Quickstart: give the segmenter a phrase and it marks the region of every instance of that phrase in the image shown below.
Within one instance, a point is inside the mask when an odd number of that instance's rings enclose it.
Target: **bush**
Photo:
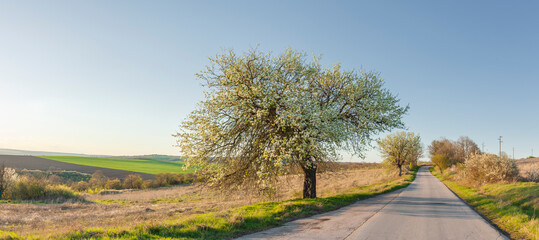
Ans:
[[[155,188],[159,187],[159,185],[157,181],[155,180],[145,180],[144,182],[143,180],[142,187],[144,189],[148,189]]]
[[[192,183],[198,180],[197,179],[197,178],[195,174],[193,173],[187,173],[185,174],[177,174],[182,176],[182,181],[179,183]]]
[[[98,171],[95,171],[91,178],[90,177],[89,183],[92,188],[103,188],[107,182],[107,178],[104,175],[100,170],[96,170]]]
[[[504,182],[514,181],[518,178],[518,169],[516,164],[514,160],[504,157],[499,158],[498,156],[491,154],[474,154],[469,157],[466,161],[464,167],[464,178],[469,181],[481,184],[484,183]]]
[[[156,181],[157,181],[159,186],[167,186],[174,185],[179,183],[176,179],[173,173],[160,173],[156,175]]]
[[[451,163],[449,158],[441,154],[437,154],[431,157],[432,164],[433,163],[443,174],[443,170],[447,169]]]
[[[128,189],[138,189],[142,188],[143,181],[140,175],[132,174],[126,177],[123,182],[123,188]]]
[[[122,189],[122,184],[120,180],[118,179],[109,179],[106,181],[105,188],[108,189],[115,189],[117,190]]]
[[[7,194],[9,199],[16,200],[37,200],[54,201],[58,201],[70,199],[76,199],[80,196],[73,192],[71,188],[65,185],[52,185],[46,180],[23,176],[8,190]]]
[[[45,188],[44,194],[44,198],[48,200],[54,200],[58,201],[71,199],[75,199],[79,197],[78,194],[74,193],[71,188],[65,185],[47,185]]]
[[[18,200],[37,200],[42,198],[45,194],[45,189],[44,184],[40,184],[38,180],[30,177],[24,176],[19,179],[9,190],[8,188],[7,194],[9,199]]]
[[[539,169],[535,168],[536,169],[533,169],[528,172],[528,177],[524,180],[535,182],[539,182]]]
[[[72,183],[71,185],[72,189],[79,192],[83,192],[87,191],[90,187],[90,184],[88,182],[82,181],[78,181],[80,182]]]
[[[191,183],[195,182],[197,179],[196,175],[192,173],[160,173],[156,175],[156,179],[155,179],[157,187],[167,186],[180,184]]]

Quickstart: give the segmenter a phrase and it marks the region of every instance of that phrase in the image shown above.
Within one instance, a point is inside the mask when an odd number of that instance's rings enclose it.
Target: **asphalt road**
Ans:
[[[446,239],[462,240],[467,239],[484,239],[488,240],[507,239],[486,221],[451,192],[448,188],[429,172],[428,167],[422,167],[419,171],[415,180],[409,187],[397,191],[361,201],[338,210],[290,222],[283,226],[244,236],[238,239],[377,239],[415,239],[419,240]]]

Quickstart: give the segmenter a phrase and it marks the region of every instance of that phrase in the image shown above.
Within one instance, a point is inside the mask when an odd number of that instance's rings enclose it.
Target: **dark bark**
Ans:
[[[401,176],[402,170],[402,165],[398,165],[399,169],[399,176]]]
[[[304,181],[303,194],[303,198],[316,198],[316,176],[317,166],[311,162],[311,164],[309,165],[302,166],[305,176]]]

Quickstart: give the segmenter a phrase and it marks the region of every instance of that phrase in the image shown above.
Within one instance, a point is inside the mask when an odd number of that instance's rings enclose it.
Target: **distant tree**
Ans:
[[[431,159],[432,163],[439,168],[442,174],[444,170],[448,168],[450,164],[450,160],[446,156],[439,154],[435,154],[437,155],[431,156]]]
[[[481,152],[476,143],[467,136],[461,136],[457,141],[453,141],[443,138],[439,140],[433,140],[429,148],[429,155],[432,157],[438,154],[446,157],[449,161],[451,166],[458,163],[464,163],[467,158],[473,154],[477,154],[481,153]]]
[[[291,165],[299,166],[304,174],[303,198],[316,198],[316,174],[318,163],[335,160],[340,150],[350,151],[360,156],[375,134],[397,127],[402,127],[401,116],[409,109],[398,105],[399,100],[383,87],[383,82],[377,74],[366,72],[343,71],[339,65],[324,69],[316,58],[311,62],[307,62],[304,54],[292,50],[288,50],[276,57],[252,49],[247,55],[239,56],[231,51],[211,59],[212,65],[196,76],[204,81],[207,88],[205,94],[206,98],[181,126],[176,136],[183,156],[187,156],[187,166],[197,166],[198,176],[209,181],[212,186],[225,187],[238,187],[248,185],[253,185],[261,189],[270,187],[278,175],[284,172]]]
[[[464,163],[466,159],[470,157],[473,154],[480,154],[481,152],[477,144],[467,136],[461,136],[456,143],[457,151],[456,157],[456,161],[460,163]]]
[[[412,132],[406,132],[402,131],[396,133],[387,135],[385,138],[378,141],[378,145],[383,157],[385,162],[390,164],[399,168],[399,177],[402,173],[402,167],[403,165],[415,162],[421,157],[423,152],[420,140],[420,136]]]
[[[451,164],[454,162],[456,162],[458,150],[456,145],[454,142],[444,138],[443,138],[439,140],[433,140],[431,144],[428,148],[429,150],[429,154],[431,157],[436,155],[438,154],[444,156],[449,160]]]

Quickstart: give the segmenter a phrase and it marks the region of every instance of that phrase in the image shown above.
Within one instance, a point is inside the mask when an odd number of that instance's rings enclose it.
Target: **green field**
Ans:
[[[155,160],[139,159],[124,159],[108,158],[86,157],[64,156],[37,156],[39,157],[57,161],[75,164],[98,167],[122,170],[152,174],[156,174],[165,172],[172,173],[189,173],[194,171],[194,169],[184,169],[184,162],[174,161],[176,162]]]

